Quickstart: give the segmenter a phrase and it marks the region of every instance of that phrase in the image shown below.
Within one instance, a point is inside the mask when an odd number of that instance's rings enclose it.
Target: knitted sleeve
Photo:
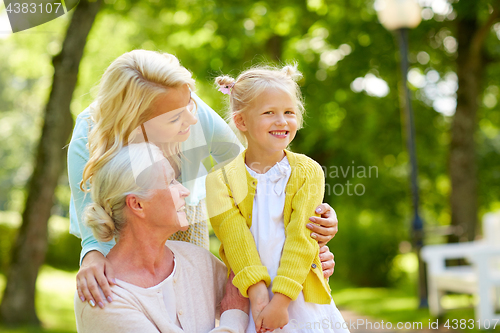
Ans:
[[[245,217],[241,213],[234,201],[232,193],[229,187],[224,180],[221,169],[208,175],[206,182],[207,195],[206,202],[211,224],[216,235],[221,242],[220,253],[221,258],[229,269],[233,270],[235,277],[232,282],[240,291],[244,297],[248,297],[248,288],[258,282],[264,281],[268,287],[271,281],[266,267],[261,263],[259,254]]]
[[[291,201],[285,203],[285,215],[288,211],[291,214],[289,224],[285,226],[286,238],[277,275],[273,282],[272,292],[284,294],[294,301],[302,290],[304,282],[310,270],[314,260],[319,254],[319,247],[317,242],[310,237],[310,231],[306,226],[309,217],[315,215],[315,209],[322,201],[324,193],[324,174],[319,164],[311,159],[307,158],[307,160],[298,162],[295,170],[291,171],[303,176],[295,177],[291,177],[287,188],[287,192],[297,190]]]

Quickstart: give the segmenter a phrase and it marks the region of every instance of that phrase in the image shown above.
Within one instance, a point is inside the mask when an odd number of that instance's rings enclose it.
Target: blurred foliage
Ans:
[[[48,247],[46,257],[46,264],[58,269],[68,271],[74,271],[79,269],[79,256],[81,249],[80,240],[69,233],[69,219],[57,215],[53,215],[49,220],[49,234]],[[16,239],[17,230],[21,222],[21,218],[17,212],[0,212],[0,273],[6,273],[10,262],[12,245]]]
[[[69,219],[54,215],[49,220],[49,237],[48,248],[45,261],[49,265],[55,268],[68,271],[74,271],[79,269],[79,256],[81,249],[81,241],[77,238],[69,233]]]
[[[197,79],[197,93],[218,112],[225,114],[226,97],[213,88],[213,79],[220,73],[235,75],[247,67],[280,59],[282,63],[297,61],[304,76],[300,83],[306,103],[306,124],[294,140],[292,147],[295,151],[306,153],[324,166],[327,178],[326,201],[336,209],[340,221],[339,234],[330,244],[337,263],[336,275],[362,285],[383,286],[394,282],[392,263],[401,241],[409,240],[411,214],[407,156],[398,98],[400,92],[397,44],[393,36],[378,23],[372,0],[306,1],[220,1],[216,0],[146,1],[108,0],[96,21],[88,41],[72,106],[75,117],[91,103],[100,77],[108,65],[122,53],[138,48],[174,53]],[[421,0],[426,16],[420,26],[410,32],[410,61],[415,80],[410,80],[410,88],[413,92],[422,212],[426,225],[432,227],[449,224],[450,216],[448,201],[450,187],[447,172],[449,129],[452,118],[440,105],[440,98],[454,97],[454,77],[456,53],[455,27],[456,11],[440,11],[434,0]],[[47,98],[52,72],[50,57],[60,51],[66,17],[33,29],[39,34],[19,33],[0,40],[0,136],[5,144],[0,145],[0,209],[18,211],[22,208],[23,186],[30,173],[34,143],[39,135],[42,108]],[[499,63],[492,62],[485,73],[479,129],[477,133],[481,212],[499,208],[500,174],[497,167],[500,163]],[[64,178],[57,191],[54,214],[67,216],[69,193]],[[496,25],[488,37],[487,48],[492,60],[499,56],[500,25]],[[74,246],[70,241],[60,239],[48,256],[48,260]],[[483,21],[488,17],[488,0],[480,0],[477,16]],[[367,87],[370,79],[373,90]]]

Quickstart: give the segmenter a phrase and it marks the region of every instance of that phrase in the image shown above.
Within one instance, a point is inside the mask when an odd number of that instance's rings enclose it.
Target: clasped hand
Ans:
[[[288,307],[291,301],[289,297],[279,293],[275,294],[270,302],[267,288],[264,282],[262,281],[248,288],[248,294],[251,301],[251,305],[252,315],[254,319],[256,332],[258,333],[271,332],[278,328],[282,328],[289,322],[288,311]]]

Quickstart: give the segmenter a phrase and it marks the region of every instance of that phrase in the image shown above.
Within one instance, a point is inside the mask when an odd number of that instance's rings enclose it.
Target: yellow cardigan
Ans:
[[[319,254],[319,244],[310,237],[310,231],[306,226],[309,217],[315,215],[315,209],[322,201],[324,193],[324,173],[319,164],[305,155],[293,153],[285,150],[292,172],[286,187],[284,214],[284,221],[286,238],[277,275],[273,282],[272,291],[283,294],[295,300],[302,290],[306,302],[321,304],[331,303],[331,290],[323,275]],[[262,265],[251,231],[253,200],[256,192],[257,180],[248,173],[245,166],[245,151],[227,165],[209,174],[206,180],[207,195],[206,200],[210,221],[216,235],[221,242],[220,255],[227,267],[235,273],[233,283],[240,291],[243,296],[248,297],[247,288],[263,280],[268,287],[271,281],[266,267]]]

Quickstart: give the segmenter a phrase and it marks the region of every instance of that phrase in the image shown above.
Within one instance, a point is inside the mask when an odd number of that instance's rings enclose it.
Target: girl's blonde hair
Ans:
[[[158,147],[152,144],[146,143],[134,144],[123,147],[117,152],[95,172],[92,178],[93,182],[91,189],[91,197],[93,202],[86,206],[84,213],[84,221],[92,230],[95,236],[98,241],[107,242],[118,236],[120,232],[126,224],[126,214],[124,209],[126,206],[126,197],[131,194],[143,199],[149,199],[152,194],[151,189],[155,188],[156,183],[158,179],[158,173],[154,167],[144,168],[140,178],[134,171],[139,174],[137,170],[137,164],[141,164],[142,161],[149,161],[151,155],[157,156],[162,153]],[[154,166],[155,158],[149,165]],[[132,163],[136,163],[135,167]]]
[[[230,90],[229,108],[226,119],[230,126],[238,135],[242,142],[248,142],[242,132],[237,129],[234,120],[234,116],[245,111],[258,96],[268,89],[278,89],[288,94],[296,104],[298,112],[297,114],[298,130],[302,127],[303,121],[304,107],[303,100],[299,85],[296,83],[302,78],[302,74],[298,71],[296,63],[285,66],[281,68],[277,67],[265,66],[254,67],[243,72],[235,79],[227,75],[220,76],[215,79],[216,86],[225,87]]]
[[[92,182],[92,176],[118,153],[123,146],[127,145],[131,136],[135,135],[134,130],[149,119],[153,111],[151,105],[158,96],[168,91],[168,88],[176,88],[186,84],[194,91],[195,82],[190,72],[184,67],[180,65],[179,61],[174,55],[144,50],[134,50],[119,57],[109,66],[103,75],[100,83],[95,106],[92,111],[94,125],[88,136],[90,158],[83,171],[83,178],[79,188],[86,192],[85,186],[88,182]],[[168,149],[168,155],[179,151],[178,147]]]

